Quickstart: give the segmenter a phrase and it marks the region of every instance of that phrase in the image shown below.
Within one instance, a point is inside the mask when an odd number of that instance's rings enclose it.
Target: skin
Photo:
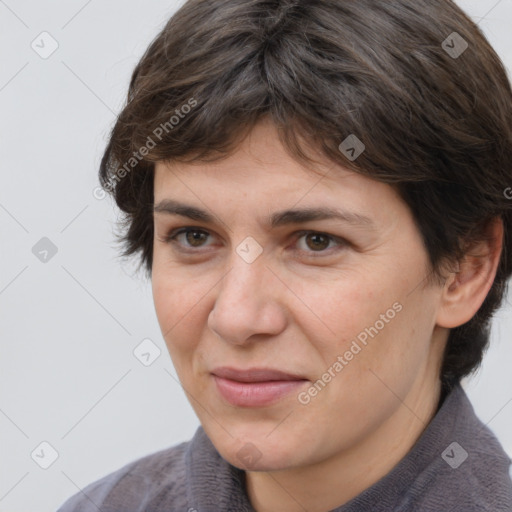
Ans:
[[[285,151],[271,122],[262,121],[229,158],[213,163],[157,163],[154,182],[155,204],[171,199],[206,210],[215,217],[213,224],[156,211],[152,284],[157,317],[177,374],[204,429],[222,457],[235,466],[246,470],[246,489],[253,507],[259,512],[328,511],[349,501],[385,475],[407,454],[437,410],[440,394],[440,364],[449,329],[468,321],[482,303],[492,283],[501,249],[502,224],[493,224],[496,245],[476,247],[481,257],[469,258],[440,285],[426,285],[428,258],[410,211],[391,186],[372,180],[326,161],[315,167],[325,178],[308,170]],[[304,376],[308,380],[300,390],[307,391],[350,347],[357,335],[374,324],[397,302],[403,307],[305,406],[293,392],[272,405],[253,408],[232,406],[221,397],[210,372],[217,366],[268,367]],[[267,217],[275,211],[322,206],[341,208],[367,216],[375,223],[373,229],[330,219],[270,228]],[[251,264],[240,257],[236,247],[250,235],[264,250]],[[248,442],[257,447],[258,456],[249,468],[236,454]],[[178,235],[172,242],[165,238],[172,230],[184,227],[196,228],[207,235]],[[342,238],[347,242],[312,237],[299,234],[302,229]]]

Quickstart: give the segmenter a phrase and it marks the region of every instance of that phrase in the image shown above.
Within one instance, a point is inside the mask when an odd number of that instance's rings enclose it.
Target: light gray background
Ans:
[[[1,347],[0,370],[0,512],[53,511],[68,497],[92,481],[141,456],[191,438],[199,424],[178,383],[154,314],[150,284],[141,276],[133,277],[134,264],[120,261],[112,233],[118,215],[110,200],[93,198],[97,169],[107,134],[123,102],[131,71],[146,47],[178,5],[173,1],[113,0],[0,0],[0,142],[1,146],[0,229],[0,319]],[[512,314],[509,296],[508,305],[496,315],[491,348],[481,372],[466,386],[478,414],[495,432],[508,452],[512,454],[512,374],[510,370]],[[462,0],[458,2],[478,22],[510,70],[512,66],[512,0]],[[147,367],[134,357],[133,350],[146,337],[162,350],[160,357]],[[32,252],[32,247],[45,236],[57,246],[57,254],[44,264]],[[47,51],[51,40],[38,38],[42,31],[48,31],[60,46],[48,59],[43,59],[30,47],[33,40]],[[40,443],[48,442],[60,455],[47,470],[37,465],[50,460],[50,450]]]

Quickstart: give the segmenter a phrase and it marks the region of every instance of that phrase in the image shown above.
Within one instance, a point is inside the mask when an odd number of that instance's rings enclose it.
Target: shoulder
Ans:
[[[433,505],[440,506],[448,512],[473,511],[505,512],[512,510],[512,484],[510,469],[511,460],[491,430],[478,419],[470,402],[462,388],[458,387],[453,393],[445,408],[443,426],[446,430],[438,432],[436,436],[442,443],[434,452],[429,464],[418,481],[418,504],[424,506],[424,510],[434,510]]]
[[[157,503],[161,506],[175,509],[186,510],[185,482],[186,464],[186,452],[191,440],[169,448],[161,450],[131,462],[117,470],[92,483],[68,499],[56,512],[97,512],[100,508],[101,512],[110,512],[135,509],[142,510]]]
[[[409,453],[382,479],[341,508],[339,512],[358,512],[363,509],[375,512],[440,512],[512,512],[512,482],[509,475],[510,459],[490,429],[479,420],[463,388],[458,383],[450,391],[440,405],[439,409]]]

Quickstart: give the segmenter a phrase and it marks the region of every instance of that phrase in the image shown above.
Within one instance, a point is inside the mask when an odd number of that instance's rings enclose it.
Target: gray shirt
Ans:
[[[411,450],[387,475],[346,504],[337,508],[332,512],[477,512],[512,512],[512,484],[509,474],[510,460],[493,434],[476,416],[472,406],[460,385],[456,384],[444,400],[437,413]],[[95,482],[67,500],[57,512],[254,512],[245,490],[245,473],[227,462],[219,454],[200,426],[191,440],[136,460]]]

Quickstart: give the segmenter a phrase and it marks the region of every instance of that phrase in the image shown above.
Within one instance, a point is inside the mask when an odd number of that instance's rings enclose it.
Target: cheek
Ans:
[[[367,403],[372,400],[382,401],[382,410],[394,405],[396,396],[406,396],[415,379],[425,371],[429,356],[434,308],[430,294],[420,294],[416,297],[391,293],[383,300],[377,301],[377,307],[373,306],[370,312],[366,310],[366,317],[344,341],[338,352],[344,359],[341,377],[337,383],[342,391],[353,392],[364,398],[360,403]],[[362,408],[358,411],[362,418],[373,413]],[[352,400],[347,394],[343,394],[339,401]],[[354,402],[353,407],[359,407]]]
[[[396,267],[392,271],[384,272],[375,270],[362,273],[356,272],[339,281],[324,282],[319,286],[312,286],[307,294],[306,289],[302,289],[304,302],[311,305],[311,310],[297,317],[303,331],[310,340],[316,340],[315,344],[320,353],[324,365],[328,368],[336,361],[337,357],[346,355],[350,365],[362,368],[385,365],[396,368],[401,360],[407,360],[416,356],[410,352],[422,352],[425,348],[424,340],[418,340],[418,347],[409,342],[417,336],[417,330],[428,332],[432,316],[429,311],[429,298],[419,293],[410,294],[410,284],[407,276],[399,272]]]
[[[369,273],[352,272],[336,279],[323,279],[316,283],[311,283],[307,286],[301,285],[299,281],[293,283],[293,288],[299,300],[293,302],[295,311],[294,318],[308,339],[315,340],[315,344],[324,355],[325,362],[333,356],[344,352],[350,344],[351,340],[370,323],[374,323],[382,309],[387,310],[387,298],[376,289],[375,284]]]
[[[203,280],[186,276],[177,272],[166,271],[162,272],[158,267],[153,269],[152,280],[153,297],[156,313],[161,330],[170,352],[175,348],[182,349],[193,346],[195,338],[198,342],[200,337],[193,334],[200,331],[202,323],[200,317],[205,314],[205,306],[208,299],[207,293],[208,289]]]

